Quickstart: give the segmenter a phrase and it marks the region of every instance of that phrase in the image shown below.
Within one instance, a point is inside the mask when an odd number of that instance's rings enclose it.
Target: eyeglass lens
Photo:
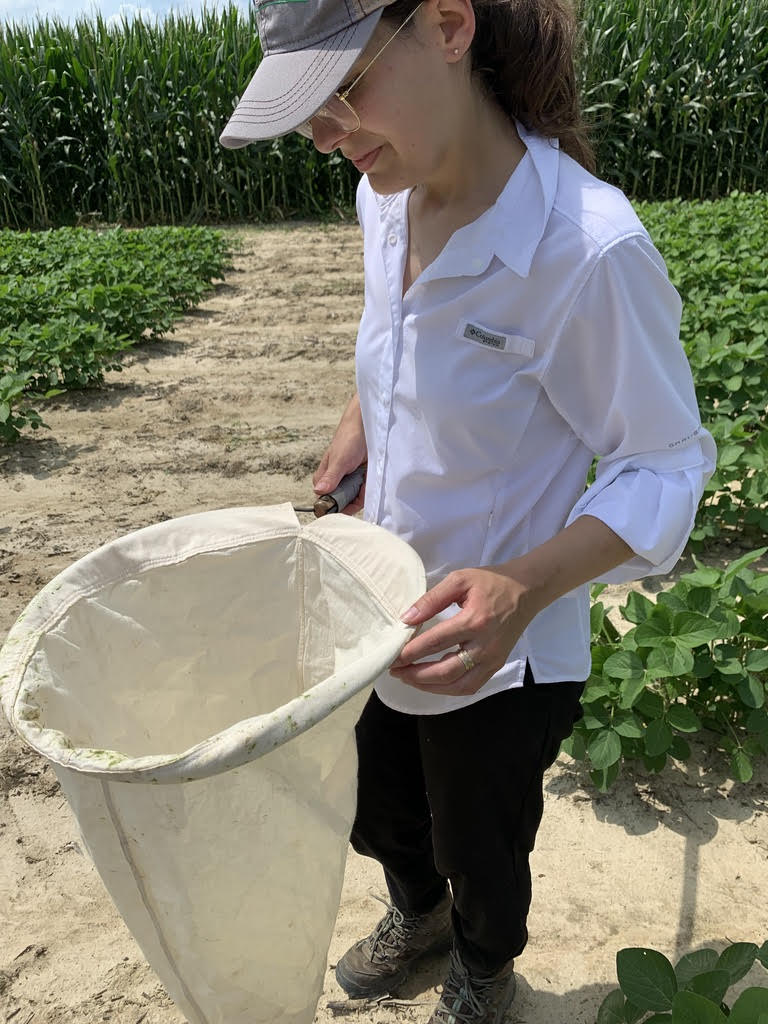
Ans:
[[[350,106],[339,98],[337,94],[333,94],[319,110],[314,114],[312,118],[299,126],[296,131],[308,138],[312,139],[312,121],[319,119],[331,122],[343,131],[350,132],[356,131],[360,124],[357,116]]]

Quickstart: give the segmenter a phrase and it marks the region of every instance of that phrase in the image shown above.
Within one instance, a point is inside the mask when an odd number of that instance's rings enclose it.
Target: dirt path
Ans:
[[[156,521],[206,509],[309,499],[309,477],[353,388],[353,343],[361,306],[359,234],[355,226],[309,226],[239,231],[242,247],[225,284],[166,341],[136,349],[102,391],[58,398],[45,411],[51,428],[0,452],[0,639],[37,590],[68,564],[108,540]],[[651,945],[674,957],[706,943],[721,946],[729,939],[763,941],[768,935],[765,880],[768,863],[768,771],[762,769],[748,787],[733,786],[707,768],[702,757],[686,771],[623,782],[608,796],[595,797],[582,776],[562,762],[550,773],[545,821],[534,857],[535,889],[530,946],[519,962],[522,984],[511,1020],[528,1024],[594,1024],[598,1004],[615,982],[614,951],[625,945]],[[177,1024],[182,1022],[113,908],[80,845],[71,816],[50,770],[12,738],[3,719],[0,734],[0,1024],[87,1024],[108,1019],[116,1024]],[[377,920],[381,906],[367,892],[383,890],[377,869],[351,853],[330,962]],[[415,975],[402,997],[415,1005],[379,1007],[352,1017],[387,1024],[402,1021],[427,1022],[445,964],[438,960]],[[325,1024],[335,1016],[327,1004],[342,997],[330,973],[316,1021]]]

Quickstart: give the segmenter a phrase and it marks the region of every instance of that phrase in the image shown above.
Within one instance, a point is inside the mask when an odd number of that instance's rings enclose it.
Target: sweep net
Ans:
[[[204,513],[162,523],[117,540],[75,563],[45,587],[20,617],[0,653],[0,684],[4,711],[16,732],[52,763],[101,877],[145,955],[191,1024],[311,1024],[322,984],[355,807],[356,759],[353,728],[372,684],[413,634],[398,617],[424,590],[424,568],[411,548],[379,528],[338,514],[301,526],[289,505]]]

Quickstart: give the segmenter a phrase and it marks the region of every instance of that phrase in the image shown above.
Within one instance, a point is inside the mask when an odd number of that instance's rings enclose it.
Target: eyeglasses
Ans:
[[[414,16],[424,1],[420,0],[418,4],[377,52],[349,86],[341,92],[335,92],[317,112],[308,120],[304,122],[295,129],[298,133],[309,139],[313,139],[312,122],[318,119],[330,123],[348,134],[354,133],[360,129],[361,123],[358,115],[346,98],[385,49]]]

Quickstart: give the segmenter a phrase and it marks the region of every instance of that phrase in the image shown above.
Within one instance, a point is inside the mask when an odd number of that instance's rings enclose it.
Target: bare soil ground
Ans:
[[[200,510],[311,499],[310,475],[353,388],[353,350],[362,286],[358,230],[352,225],[315,225],[233,231],[242,245],[225,283],[164,342],[136,347],[102,390],[57,398],[44,413],[51,428],[0,452],[0,639],[34,594],[61,569],[106,541],[162,519]],[[729,940],[763,941],[768,935],[768,771],[762,768],[748,786],[732,785],[699,753],[687,767],[653,777],[638,774],[602,797],[566,758],[549,774],[545,820],[533,861],[535,883],[530,945],[519,961],[520,989],[510,1020],[522,1024],[593,1024],[602,998],[615,984],[614,952],[627,945],[654,946],[673,958],[708,943],[720,948]],[[56,1024],[110,1021],[114,1024],[181,1024],[182,1020],[114,909],[81,846],[72,817],[50,769],[13,737],[3,719],[0,738],[0,1024]],[[384,890],[377,867],[350,852],[344,893],[329,958],[330,964],[378,919],[382,907],[368,892]],[[351,1017],[383,1024],[428,1021],[446,964],[436,959],[414,975],[397,1003],[351,1012]],[[316,1022],[324,1024],[343,1013],[334,1003],[343,997],[330,969]],[[765,978],[757,968],[747,981],[763,985]],[[652,594],[658,582],[637,585]],[[615,601],[627,590],[612,588]]]

